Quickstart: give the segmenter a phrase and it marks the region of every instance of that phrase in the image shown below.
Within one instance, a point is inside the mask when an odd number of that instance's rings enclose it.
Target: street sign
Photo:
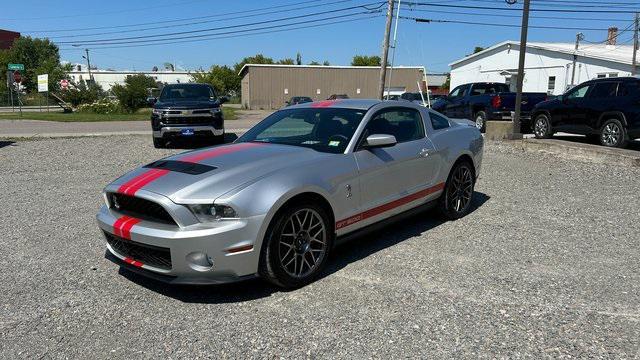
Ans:
[[[48,90],[48,74],[37,75],[38,87],[38,92],[47,92]]]
[[[10,64],[12,63],[8,64],[8,70],[17,70],[24,71],[24,65],[22,64]]]
[[[62,90],[66,90],[67,89],[69,85],[69,81],[65,79],[61,79],[63,80],[60,80],[60,86]]]

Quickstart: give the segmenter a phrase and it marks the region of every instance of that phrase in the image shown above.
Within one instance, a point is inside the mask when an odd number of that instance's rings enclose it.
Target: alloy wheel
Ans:
[[[536,120],[536,122],[534,128],[535,135],[539,137],[543,137],[547,134],[548,130],[548,123],[546,118],[545,117],[541,117]]]
[[[303,278],[313,272],[322,262],[327,252],[327,232],[321,216],[316,211],[306,208],[296,212],[287,219],[280,235],[279,246],[279,257],[282,267],[288,275],[297,278]]]
[[[447,189],[447,204],[449,208],[456,212],[460,212],[464,211],[471,201],[473,190],[473,177],[470,169],[466,166],[459,166],[455,171],[452,177],[449,185]]]
[[[475,120],[476,127],[479,131],[480,130],[483,128],[484,124],[484,118],[482,116],[478,115]]]
[[[607,146],[615,146],[619,142],[622,132],[618,125],[614,123],[608,123],[604,128],[602,132],[601,138],[603,143]]]

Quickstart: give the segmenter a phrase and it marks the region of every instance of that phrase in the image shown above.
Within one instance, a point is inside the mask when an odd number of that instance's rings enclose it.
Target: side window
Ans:
[[[467,91],[468,91],[469,85],[461,85],[457,87],[450,93],[449,97],[461,97],[465,96]]]
[[[622,83],[619,87],[618,92],[618,96],[625,97],[638,97],[639,94],[640,96],[640,87],[638,82],[636,81],[629,81]]]
[[[584,85],[586,86],[577,87],[571,90],[567,95],[567,99],[577,99],[584,98],[587,92],[590,87],[590,85]]]
[[[487,84],[477,84],[475,85],[474,85],[471,91],[471,96],[477,95],[481,95],[485,93],[487,88]]]
[[[364,134],[367,136],[373,134],[386,134],[395,136],[398,143],[406,142],[424,138],[425,134],[422,119],[418,111],[414,109],[404,108],[394,108],[392,109],[384,110],[375,115],[368,123]]]
[[[434,112],[429,112],[429,115],[433,129],[436,130],[447,128],[450,126],[448,119]]]
[[[611,98],[616,96],[618,86],[618,82],[603,82],[601,83],[595,83],[594,87],[589,96],[591,98]]]

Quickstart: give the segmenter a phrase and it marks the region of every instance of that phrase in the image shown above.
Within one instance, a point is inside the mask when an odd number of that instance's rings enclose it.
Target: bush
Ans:
[[[65,102],[70,103],[73,107],[77,107],[81,104],[90,104],[95,102],[100,98],[104,97],[104,92],[100,85],[91,82],[88,86],[84,82],[80,82],[73,87],[68,89],[61,92],[62,98]]]
[[[77,111],[81,113],[108,114],[121,113],[122,109],[119,102],[113,100],[103,99],[94,102],[90,104],[82,104],[78,106]]]
[[[130,75],[125,78],[125,85],[118,84],[113,86],[111,90],[119,101],[122,108],[128,112],[133,112],[147,105],[146,99],[149,93],[149,89],[156,88],[156,83],[153,78],[142,74]]]

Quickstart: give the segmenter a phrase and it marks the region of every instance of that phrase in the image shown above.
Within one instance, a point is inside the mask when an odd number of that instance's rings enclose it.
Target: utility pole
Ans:
[[[638,45],[639,38],[638,40],[639,14],[637,13],[635,14],[634,25],[634,41],[632,59],[632,68],[631,75],[634,76],[637,74],[637,70],[636,66],[637,58]]]
[[[93,81],[93,77],[91,71],[90,61],[89,56],[89,50],[87,47],[85,50],[86,54],[86,58],[84,55],[83,58],[85,58],[87,61],[87,67],[89,75],[89,78],[92,83]]]
[[[397,43],[397,35],[399,19],[399,15],[401,7],[401,0],[398,0],[398,6],[396,10],[396,18],[394,27],[393,44],[391,66],[389,70],[389,85],[387,89],[387,100],[389,99],[390,95],[390,90],[394,64],[395,66],[395,58]]]
[[[575,71],[577,59],[577,49],[578,51],[580,41],[584,39],[584,35],[581,33],[577,33],[576,35],[576,39],[573,57],[572,69],[571,86],[575,85]]]
[[[525,61],[525,57],[527,46],[528,21],[529,17],[530,0],[524,0],[524,5],[522,19],[520,44],[519,55],[518,76],[517,81],[516,94],[515,113],[512,122],[513,127],[512,132],[512,139],[522,138],[522,135],[520,131],[520,120],[523,84]]]
[[[387,57],[388,59],[389,44],[391,28],[393,16],[394,0],[388,0],[388,7],[387,14],[385,31],[382,49],[381,69],[380,70],[378,98],[379,100],[383,100],[385,87],[386,77]]]

